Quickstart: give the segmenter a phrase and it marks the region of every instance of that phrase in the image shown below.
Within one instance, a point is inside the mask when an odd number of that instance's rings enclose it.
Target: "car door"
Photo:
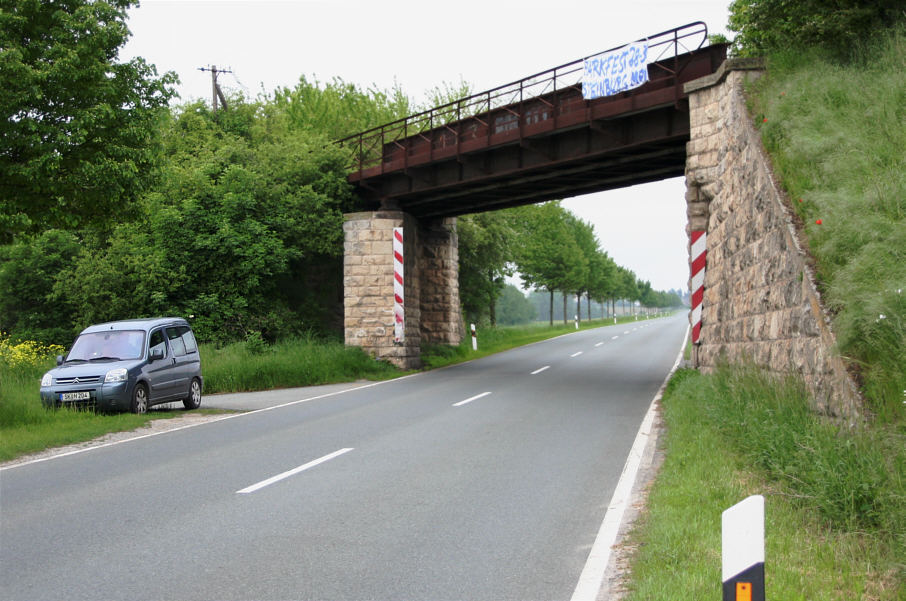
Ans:
[[[167,326],[166,331],[168,341],[176,366],[175,378],[179,381],[174,382],[175,390],[182,398],[188,395],[190,382],[199,370],[199,363],[197,347],[188,326]]]
[[[165,399],[174,397],[179,394],[180,377],[178,364],[170,348],[164,328],[159,328],[152,331],[149,337],[149,342],[147,374],[149,386],[149,394],[151,402],[159,402]],[[150,361],[151,354],[156,351],[162,351],[163,358]]]

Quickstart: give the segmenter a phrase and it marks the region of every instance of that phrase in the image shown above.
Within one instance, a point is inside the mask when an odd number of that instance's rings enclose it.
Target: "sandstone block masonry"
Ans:
[[[463,335],[458,287],[458,241],[455,217],[421,222],[401,211],[378,211],[346,214],[344,226],[344,327],[346,344],[360,347],[378,358],[387,360],[407,370],[420,367],[421,342],[459,344]],[[394,341],[394,297],[393,230],[396,226],[404,229],[404,336],[401,344]]]
[[[686,170],[688,230],[707,232],[707,261],[700,344],[694,350],[693,362],[700,370],[713,370],[723,358],[735,363],[750,360],[777,373],[794,372],[801,376],[813,394],[818,409],[831,414],[850,417],[858,414],[860,405],[857,391],[835,349],[835,340],[795,227],[788,201],[773,179],[770,163],[747,111],[743,84],[761,74],[759,61],[730,59],[713,75],[687,84],[685,90],[689,96],[691,139],[688,144]]]

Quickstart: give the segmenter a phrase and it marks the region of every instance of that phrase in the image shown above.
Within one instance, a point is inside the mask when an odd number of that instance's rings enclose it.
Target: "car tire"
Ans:
[[[197,378],[193,378],[190,385],[188,396],[182,401],[186,410],[197,409],[201,404],[201,381]]]
[[[130,409],[132,413],[139,414],[143,414],[147,413],[149,406],[148,389],[144,384],[140,383],[135,386],[133,393],[131,405]]]

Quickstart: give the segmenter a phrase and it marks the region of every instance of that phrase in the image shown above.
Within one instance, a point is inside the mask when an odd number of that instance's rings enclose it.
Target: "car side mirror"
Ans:
[[[153,349],[150,354],[150,359],[151,361],[160,360],[164,358],[164,353],[162,349],[156,348],[158,349]]]
[[[56,360],[56,365],[58,366],[62,365],[64,361],[64,357],[61,355],[57,355]]]

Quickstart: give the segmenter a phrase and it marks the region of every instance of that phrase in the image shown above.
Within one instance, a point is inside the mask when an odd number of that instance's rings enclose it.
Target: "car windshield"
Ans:
[[[108,331],[82,334],[76,340],[66,359],[68,361],[115,360],[136,359],[141,358],[144,342],[144,332],[140,330],[131,330],[127,331]]]

